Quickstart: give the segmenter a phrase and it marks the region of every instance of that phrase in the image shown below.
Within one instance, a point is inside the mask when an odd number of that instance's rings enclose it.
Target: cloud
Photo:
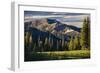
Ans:
[[[83,22],[63,22],[64,24],[71,25],[81,28],[82,28],[83,24]]]
[[[87,17],[91,17],[88,15],[77,15],[75,16],[71,15],[69,16],[65,16],[62,18],[70,18],[79,19],[83,19]]]
[[[90,14],[80,13],[71,13],[57,12],[36,12],[32,11],[34,12],[26,12],[27,16],[26,14],[24,18],[26,22],[27,21],[30,21],[36,19],[48,18],[55,19],[58,21],[65,23],[69,25],[73,25],[78,27],[82,27],[84,18],[89,17],[90,17]]]
[[[45,15],[43,16],[25,16],[25,19],[27,19],[34,18],[32,19],[37,18],[48,18],[59,17],[64,17],[61,15]]]

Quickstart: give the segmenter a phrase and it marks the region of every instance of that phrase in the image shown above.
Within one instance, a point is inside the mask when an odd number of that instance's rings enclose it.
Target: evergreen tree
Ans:
[[[33,50],[34,53],[36,50],[36,43],[34,43]]]
[[[64,45],[64,36],[62,39],[62,49]]]
[[[90,22],[89,17],[87,17],[88,29],[88,49],[90,49]]]
[[[59,51],[58,47],[59,49],[59,42],[58,39],[56,45],[57,51]]]
[[[32,37],[32,33],[29,37],[29,48],[28,48],[30,53],[31,51],[32,53],[34,45],[33,42]]]
[[[66,40],[64,46],[64,51],[68,51],[68,44]]]
[[[32,35],[30,35],[29,40],[30,45],[32,42]]]
[[[48,47],[48,38],[45,38],[44,47],[45,45],[45,51],[47,51]]]
[[[49,33],[48,44],[48,48],[50,51],[51,47],[51,35],[49,31]]]
[[[71,37],[68,48],[69,50],[73,50],[74,48],[73,37]]]
[[[53,43],[54,45],[53,41],[53,37],[51,40],[51,52],[53,49]]]
[[[77,36],[75,36],[74,43],[74,49],[76,50],[80,50],[80,44],[79,37]]]
[[[29,40],[30,34],[31,33],[27,32],[25,34],[25,41],[24,39],[25,43],[25,47],[28,47],[29,45]]]
[[[40,49],[40,36],[38,36],[38,46]]]
[[[90,21],[88,17],[86,18],[85,18],[83,23],[83,27],[81,31],[81,37],[80,42],[82,49],[85,49],[90,47]]]

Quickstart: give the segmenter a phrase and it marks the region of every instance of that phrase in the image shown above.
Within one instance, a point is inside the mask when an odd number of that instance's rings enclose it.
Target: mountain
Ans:
[[[61,31],[65,29],[70,29],[80,32],[80,29],[82,29],[71,25],[63,24],[62,25],[58,25],[55,29],[57,31]]]
[[[79,36],[80,34],[80,30],[82,29],[75,26],[64,24],[59,21],[58,21],[55,19],[46,18],[44,19],[33,19],[33,20],[28,22],[24,22],[24,28],[25,30],[23,31],[27,32],[31,32],[32,34],[33,39],[35,39],[37,41],[39,37],[44,40],[45,38],[49,38],[49,37],[55,40],[62,40],[62,36],[64,39],[64,40],[68,41],[72,35],[73,37],[77,35]]]
[[[38,39],[39,36],[41,39],[49,38],[49,37],[60,40],[59,38],[48,32],[45,32],[37,29],[33,27],[30,27],[29,30],[25,31],[28,32],[32,33],[32,37],[34,37],[34,39]]]
[[[55,24],[60,24],[62,22],[57,21],[59,20],[47,18],[47,22],[50,24],[57,23]]]

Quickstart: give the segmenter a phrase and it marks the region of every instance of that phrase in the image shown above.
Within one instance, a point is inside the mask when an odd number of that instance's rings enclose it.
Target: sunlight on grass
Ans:
[[[81,59],[90,58],[90,50],[76,50],[74,51],[61,51],[47,52],[34,52],[32,53],[31,60],[34,61],[32,60],[36,61],[39,60],[37,61],[42,60],[60,60],[67,59],[65,60],[70,59]]]

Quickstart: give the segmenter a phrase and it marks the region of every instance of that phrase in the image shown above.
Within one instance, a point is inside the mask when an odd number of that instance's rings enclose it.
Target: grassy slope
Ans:
[[[48,52],[40,52],[32,53],[30,58],[28,57],[29,58],[28,61],[35,61],[48,60],[56,60],[69,59],[77,59],[90,58],[90,50],[77,50],[73,51],[62,51]]]
[[[40,52],[42,53],[38,52],[38,54],[42,54],[51,55],[63,56],[76,57],[89,57],[90,55],[90,50],[76,50],[74,51],[60,51],[56,52],[58,51],[52,52]]]

